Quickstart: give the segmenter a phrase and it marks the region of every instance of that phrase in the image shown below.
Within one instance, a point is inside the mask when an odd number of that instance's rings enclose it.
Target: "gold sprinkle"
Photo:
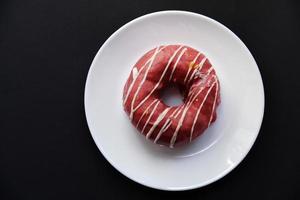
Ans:
[[[193,68],[193,67],[195,63],[196,62],[191,61],[189,64],[189,68]]]
[[[195,65],[192,67],[195,69],[199,67],[199,64]]]

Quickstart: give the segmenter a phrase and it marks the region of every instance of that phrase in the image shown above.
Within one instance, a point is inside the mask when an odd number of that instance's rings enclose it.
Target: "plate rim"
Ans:
[[[242,40],[231,30],[221,23],[211,18],[201,14],[189,11],[179,10],[163,10],[161,11],[153,12],[138,17],[126,23],[119,28],[112,34],[106,39],[97,52],[93,59],[87,74],[84,91],[84,107],[85,115],[88,127],[93,140],[100,152],[104,157],[116,170],[129,179],[144,186],[155,189],[166,191],[182,191],[191,190],[203,187],[208,185],[221,179],[228,174],[239,165],[245,158],[249,153],[253,146],[260,132],[261,126],[263,121],[265,109],[265,91],[263,81],[260,70],[253,56],[250,51]],[[163,15],[166,14],[182,14],[196,17],[200,17],[205,20],[218,26],[235,38],[246,51],[251,60],[254,61],[259,75],[262,88],[262,113],[259,120],[259,124],[257,127],[255,138],[254,136],[246,152],[236,164],[228,168],[218,175],[204,182],[200,182],[199,184],[194,184],[189,186],[181,187],[165,187],[157,186],[153,184],[149,184],[143,181],[134,179],[129,176],[112,161],[107,155],[101,145],[97,143],[94,135],[91,130],[91,123],[87,113],[87,88],[89,84],[90,77],[94,67],[95,67],[95,63],[98,58],[103,50],[111,40],[113,40],[120,32],[128,27],[133,24],[144,19],[157,15]]]

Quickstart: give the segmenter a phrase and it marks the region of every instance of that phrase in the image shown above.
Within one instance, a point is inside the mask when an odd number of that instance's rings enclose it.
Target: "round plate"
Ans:
[[[140,17],[128,23],[115,32],[101,47],[94,59],[88,74],[85,90],[85,110],[89,129],[96,144],[103,155],[116,169],[129,178],[143,185],[162,190],[186,190],[200,187],[216,181],[228,173],[239,164],[250,150],[258,134],[262,121],[264,109],[264,93],[262,80],[256,63],[248,49],[238,37],[226,27],[212,19],[199,14],[181,11],[164,11],[150,14]],[[219,78],[221,87],[221,103],[218,109],[218,117],[216,121],[204,134],[188,145],[180,148],[172,149],[154,144],[146,139],[132,126],[122,107],[122,99],[123,87],[132,67],[141,56],[149,50],[157,46],[168,44],[183,44],[193,47],[206,55],[215,68]]]

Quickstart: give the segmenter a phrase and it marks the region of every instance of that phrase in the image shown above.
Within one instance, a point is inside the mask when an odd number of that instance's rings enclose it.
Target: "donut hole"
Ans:
[[[160,99],[168,106],[178,106],[183,104],[184,97],[180,91],[180,87],[178,85],[174,84],[171,84],[161,90],[160,95]]]

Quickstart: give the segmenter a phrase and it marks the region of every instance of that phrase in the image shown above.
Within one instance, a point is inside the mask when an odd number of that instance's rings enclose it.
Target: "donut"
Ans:
[[[193,48],[183,45],[167,45],[165,46],[159,46],[149,51],[139,59],[132,69],[123,89],[123,106],[131,122],[147,139],[151,140],[155,143],[167,146],[171,148],[183,145],[189,143],[202,134],[217,118],[216,110],[220,102],[220,86],[218,78],[212,65],[206,56]],[[183,98],[183,104],[176,106],[169,106],[164,103],[161,98],[162,91],[172,84],[176,84]]]

